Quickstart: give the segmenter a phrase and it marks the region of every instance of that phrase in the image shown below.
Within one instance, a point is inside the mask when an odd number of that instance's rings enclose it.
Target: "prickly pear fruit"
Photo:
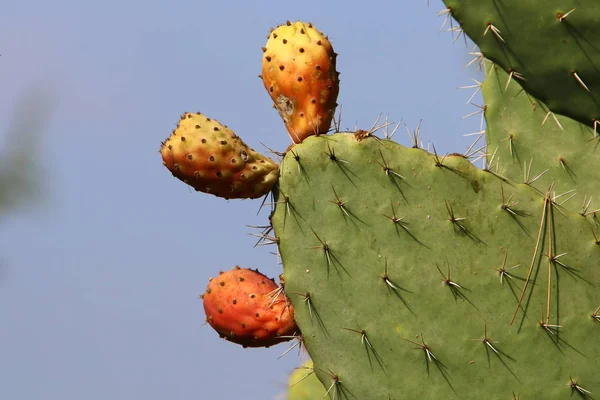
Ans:
[[[241,198],[257,198],[267,194],[278,180],[279,168],[275,162],[250,148],[231,130],[217,121],[209,118],[199,113],[194,114],[186,112],[182,116],[176,128],[168,139],[163,143],[160,150],[164,164],[172,173],[176,177],[199,191],[211,194],[228,199]]]
[[[274,105],[283,119],[290,136],[295,143],[300,143],[310,135],[327,133],[334,115],[339,88],[339,74],[336,70],[336,55],[328,38],[309,23],[297,22],[289,22],[280,26],[269,34],[262,60],[262,78],[264,85],[275,104]]]
[[[271,279],[257,271],[236,267],[210,280],[206,291],[202,296],[207,321],[221,336],[230,341],[248,347],[267,347],[291,339],[298,329],[294,320],[294,311],[290,301],[279,286]]]

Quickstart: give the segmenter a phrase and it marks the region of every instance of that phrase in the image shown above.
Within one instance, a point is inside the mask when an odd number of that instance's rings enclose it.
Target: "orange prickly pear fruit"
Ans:
[[[294,310],[291,302],[280,287],[273,280],[254,270],[242,268],[238,266],[210,280],[208,287],[202,297],[207,321],[221,336],[230,341],[248,347],[267,347],[285,341],[291,340],[298,329],[294,319]]]
[[[278,27],[269,34],[262,60],[262,80],[294,143],[301,143],[307,136],[327,133],[333,120],[339,89],[339,74],[336,70],[336,55],[329,40],[311,24],[298,21],[293,23],[289,22]]]

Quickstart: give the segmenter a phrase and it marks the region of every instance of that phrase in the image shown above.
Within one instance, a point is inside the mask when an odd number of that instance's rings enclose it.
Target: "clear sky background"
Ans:
[[[33,178],[34,190],[26,193],[19,208],[0,214],[0,398],[13,400],[226,399],[270,400],[284,391],[288,373],[302,361],[295,351],[278,360],[287,343],[268,349],[245,349],[224,341],[205,323],[200,295],[209,277],[235,265],[256,268],[273,277],[282,272],[270,247],[253,248],[255,241],[247,225],[267,224],[267,210],[257,215],[261,200],[227,201],[192,191],[163,168],[158,150],[184,111],[199,111],[228,125],[254,149],[265,152],[261,142],[282,152],[291,142],[259,78],[261,54],[269,28],[288,19],[310,21],[329,36],[337,53],[341,81],[339,102],[343,107],[342,128],[369,128],[381,112],[397,123],[402,117],[412,130],[422,118],[421,134],[425,143],[434,142],[439,153],[464,152],[472,140],[461,135],[479,130],[480,117],[461,119],[477,109],[466,103],[473,91],[456,89],[482,77],[474,68],[464,69],[471,46],[439,30],[444,18],[435,14],[444,7],[440,0],[418,0],[347,2],[223,1],[181,0],[165,1],[3,0],[0,8],[0,154],[16,155],[23,148],[25,158],[14,164],[21,178]],[[407,146],[409,137],[402,128],[394,138]],[[0,166],[7,172],[7,157]],[[3,194],[15,188],[4,185]]]

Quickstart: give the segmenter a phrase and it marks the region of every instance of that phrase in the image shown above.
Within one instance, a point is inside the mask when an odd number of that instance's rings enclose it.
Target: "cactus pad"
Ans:
[[[338,133],[331,136],[310,137],[287,153],[281,166],[277,205],[272,220],[279,242],[286,280],[286,291],[295,306],[296,318],[317,374],[332,398],[379,399],[431,398],[496,399],[526,398],[562,399],[573,393],[600,392],[600,347],[596,345],[600,329],[596,316],[600,302],[600,253],[599,230],[592,218],[570,212],[557,204],[555,192],[551,186],[541,193],[531,187],[502,179],[491,172],[479,170],[461,156],[441,156],[372,137],[361,141],[351,134]]]
[[[485,57],[496,63],[522,84],[526,91],[543,102],[555,113],[568,116],[588,126],[600,129],[600,50],[600,3],[596,0],[555,0],[533,1],[511,0],[444,0],[450,14],[460,23],[460,27],[477,45]]]
[[[541,190],[553,183],[559,192],[570,192],[560,200],[562,202],[568,198],[573,197],[562,205],[566,208],[585,215],[591,215],[600,208],[597,173],[600,168],[600,153],[596,151],[598,146],[600,137],[594,134],[593,129],[566,117],[549,114],[537,100],[526,94],[518,82],[512,82],[507,88],[505,84],[509,74],[496,66],[491,69],[488,77],[483,83],[482,90],[486,99],[485,116],[488,123],[486,135],[488,143],[489,163],[491,170],[520,183],[529,182],[531,186]]]

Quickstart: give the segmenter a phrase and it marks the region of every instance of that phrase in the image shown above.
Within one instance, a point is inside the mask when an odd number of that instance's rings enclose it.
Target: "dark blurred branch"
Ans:
[[[45,174],[39,162],[39,157],[43,146],[42,133],[48,123],[55,104],[49,92],[39,87],[33,87],[22,94],[16,101],[11,122],[2,138],[3,140],[0,145],[0,218],[9,212],[18,209],[27,209],[38,203],[44,192]]]

